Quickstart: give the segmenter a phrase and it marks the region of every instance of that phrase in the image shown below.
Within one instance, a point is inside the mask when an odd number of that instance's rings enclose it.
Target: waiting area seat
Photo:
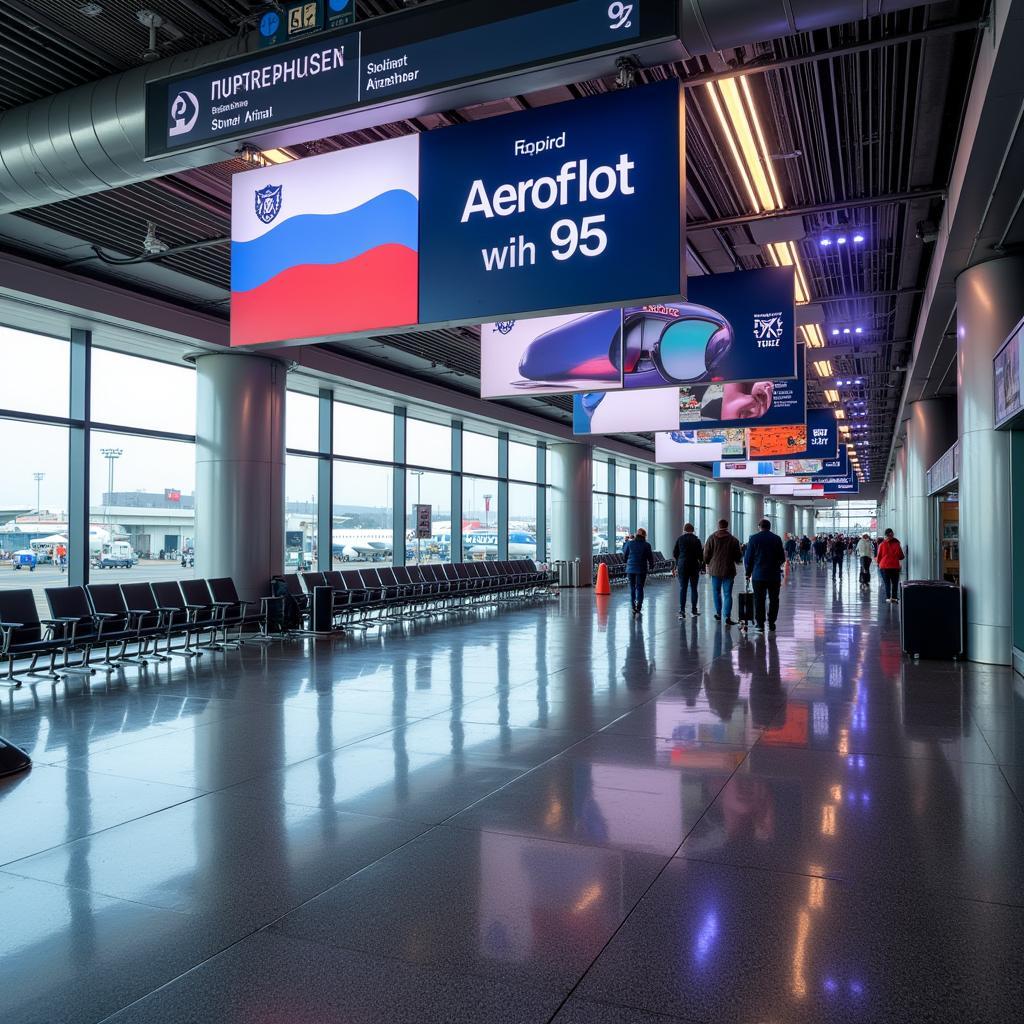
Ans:
[[[596,554],[593,558],[593,579],[596,580],[599,565],[604,564],[608,568],[609,580],[613,584],[626,582],[626,556],[621,553]],[[659,551],[653,551],[654,565],[648,575],[662,575],[671,573],[673,566],[672,560],[667,558]]]

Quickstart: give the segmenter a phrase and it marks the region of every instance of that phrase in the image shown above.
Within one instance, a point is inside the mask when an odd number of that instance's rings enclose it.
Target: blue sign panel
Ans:
[[[593,308],[678,297],[684,287],[684,105],[679,81],[674,80],[421,135],[420,230],[420,323],[494,320],[519,314]]]
[[[823,461],[822,470],[813,476],[816,482],[820,482],[826,479],[845,477],[849,475],[850,467],[846,445],[839,447],[839,453],[837,458]]]
[[[763,269],[700,276],[688,278],[688,302],[712,309],[728,321],[730,342],[716,358],[715,378],[728,381],[778,380],[791,379],[797,376],[796,354],[797,344],[794,320],[794,272],[792,267],[772,267]]]
[[[718,427],[748,427],[789,426],[806,422],[806,394],[803,346],[799,346],[797,359],[798,377],[794,380],[764,380],[742,383],[729,383],[680,388],[680,429],[708,429]]]
[[[806,421],[807,449],[791,455],[787,453],[787,459],[814,459],[831,460],[837,457],[839,450],[838,424],[833,411],[828,409],[808,409]]]
[[[855,473],[851,472],[847,478],[842,480],[825,481],[823,494],[828,495],[853,494],[859,493],[859,480]]]

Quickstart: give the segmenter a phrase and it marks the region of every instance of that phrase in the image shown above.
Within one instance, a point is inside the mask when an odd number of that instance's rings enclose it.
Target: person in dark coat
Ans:
[[[647,574],[654,566],[653,550],[647,539],[646,529],[641,528],[636,531],[635,538],[627,539],[623,546],[623,553],[626,557],[626,574],[629,582],[634,616],[641,616],[644,597],[644,590]]]
[[[689,590],[691,597],[691,609],[694,616],[698,616],[698,589],[699,575],[703,566],[703,544],[695,534],[693,524],[685,523],[683,533],[676,541],[673,549],[674,573],[678,578],[679,586],[679,619],[685,619],[686,597]]]
[[[767,614],[768,629],[774,633],[779,609],[781,583],[786,559],[783,543],[780,537],[772,532],[770,520],[764,519],[759,524],[759,532],[749,538],[744,556],[746,578],[753,584],[756,629],[764,633],[766,618],[766,598],[768,603]]]
[[[740,541],[728,530],[728,520],[722,519],[716,532],[711,535],[705,545],[703,558],[712,579],[712,590],[715,608],[715,619],[720,620],[724,611],[726,625],[736,625],[731,618],[733,585],[736,574],[736,565],[744,560]]]

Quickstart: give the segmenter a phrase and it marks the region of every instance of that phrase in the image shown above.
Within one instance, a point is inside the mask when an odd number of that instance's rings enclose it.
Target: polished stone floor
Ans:
[[[652,582],[644,620],[635,622],[621,590],[598,605],[590,594],[350,641],[299,643],[207,655],[197,663],[132,669],[90,688],[22,690],[0,705],[0,732],[32,752],[33,771],[0,783],[0,1021],[16,1024],[442,1024],[666,1024],[686,1022],[1006,1022],[1020,1018],[1024,990],[1024,686],[1006,670],[901,659],[897,609],[858,589],[855,571],[836,589],[823,571],[807,566],[786,585],[778,635],[746,638],[713,622],[707,593],[701,619],[677,622],[674,582]]]

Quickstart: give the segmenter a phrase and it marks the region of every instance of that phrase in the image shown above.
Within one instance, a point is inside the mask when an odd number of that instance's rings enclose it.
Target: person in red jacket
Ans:
[[[884,531],[884,538],[878,546],[876,560],[885,584],[886,600],[890,603],[898,603],[898,587],[901,563],[906,556],[899,542],[894,536],[894,532],[891,528]]]

